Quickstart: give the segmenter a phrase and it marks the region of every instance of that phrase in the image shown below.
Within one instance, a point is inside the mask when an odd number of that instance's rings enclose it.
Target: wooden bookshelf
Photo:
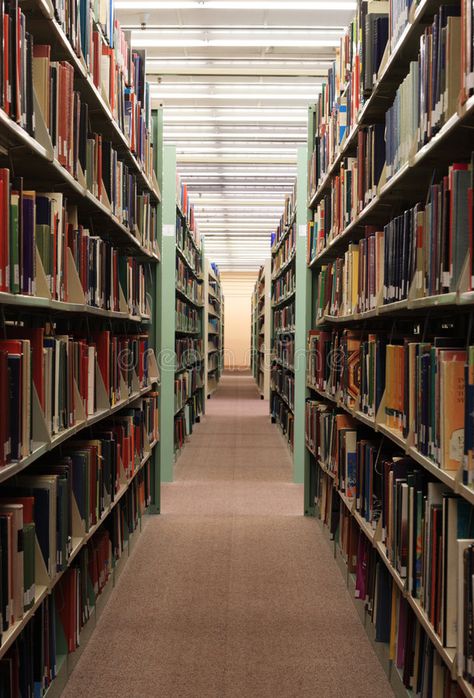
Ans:
[[[204,286],[204,339],[205,383],[205,393],[208,400],[216,390],[223,371],[223,320],[224,304],[219,271],[216,265],[205,259]]]
[[[391,131],[389,110],[396,108],[404,84],[409,84],[411,65],[419,59],[420,44],[438,20],[439,3],[423,0],[411,7],[388,41],[371,90],[356,92],[350,73],[336,80],[335,98],[324,126],[318,133],[319,104],[309,108],[308,155],[307,270],[309,280],[306,304],[310,317],[305,329],[322,332],[331,354],[340,336],[343,342],[361,341],[359,359],[362,365],[367,337],[386,338],[386,344],[400,347],[404,342],[435,347],[435,336],[462,337],[458,356],[472,344],[472,315],[474,295],[471,289],[471,260],[468,252],[454,283],[443,280],[444,292],[426,290],[436,286],[430,275],[437,264],[444,265],[444,248],[423,277],[409,278],[409,264],[402,282],[407,289],[397,297],[381,283],[367,302],[360,276],[351,277],[351,253],[363,255],[372,235],[388,245],[392,221],[399,220],[418,204],[423,212],[431,205],[434,188],[449,174],[452,163],[468,163],[474,144],[470,130],[474,111],[474,99],[465,89],[456,90],[457,108],[450,114],[448,102],[428,108],[427,122],[432,130],[407,143],[408,156],[401,162],[397,161],[402,123],[397,124],[398,132]],[[463,644],[443,641],[443,622],[436,619],[432,606],[409,586],[415,578],[413,570],[405,571],[391,549],[382,526],[382,514],[365,512],[359,496],[348,496],[345,475],[331,457],[321,458],[321,444],[313,443],[308,433],[305,438],[305,512],[317,516],[334,543],[334,550],[347,581],[353,577],[349,569],[347,531],[355,531],[367,541],[371,563],[386,570],[398,595],[426,636],[446,676],[451,676],[466,696],[474,695],[474,689],[460,670]],[[416,472],[424,483],[439,483],[443,512],[448,498],[474,506],[473,487],[468,484],[465,465],[469,455],[462,456],[454,467],[439,447],[426,446],[412,420],[403,427],[389,417],[394,374],[388,374],[384,365],[380,378],[382,389],[373,406],[366,401],[363,385],[352,396],[344,380],[333,383],[334,367],[308,373],[305,394],[308,413],[319,404],[322,411],[349,416],[348,428],[380,449],[385,463],[393,457],[408,457],[408,473]],[[364,161],[365,138],[377,124],[386,124],[383,167],[374,186],[364,189],[372,174],[369,165],[362,187],[348,193],[351,216],[341,194],[341,211],[330,210],[325,222],[319,217],[331,197],[337,209],[337,187],[344,185]],[[406,672],[397,670],[387,658],[388,643],[376,641],[371,605],[377,602],[368,596],[360,614],[397,695],[412,696]],[[424,592],[434,594],[442,615],[447,604],[447,587],[459,589],[458,567],[452,565],[437,587]],[[317,336],[314,353],[307,349],[308,367],[317,358],[324,364],[327,358]],[[387,257],[381,279],[395,257],[407,261],[409,248],[400,249]],[[446,420],[453,402],[440,413],[441,402],[434,403],[435,419]],[[415,523],[395,506],[395,513],[414,534]],[[323,139],[336,123],[342,127],[332,144]],[[365,75],[362,44],[355,42],[353,49],[361,59],[361,75]],[[421,410],[429,403],[426,391],[414,396]],[[348,282],[355,284],[355,301],[346,303]],[[348,344],[342,344],[342,373],[347,370]],[[405,392],[411,390],[411,366],[406,362]],[[342,279],[342,303],[334,293],[336,280]],[[425,249],[430,229],[425,226],[419,248]],[[347,125],[336,121],[347,104]],[[454,542],[443,537],[443,555]],[[449,33],[463,19],[455,19],[445,31]],[[303,407],[303,397],[297,390],[297,404]],[[361,385],[368,372],[361,366]],[[425,516],[431,512],[425,494]],[[426,563],[427,546],[419,554]],[[314,375],[325,375],[324,386]],[[407,487],[417,492],[409,477]],[[464,75],[452,75],[462,83]],[[433,353],[432,371],[438,354]],[[424,546],[431,545],[428,533]],[[394,137],[393,151],[388,139]],[[360,96],[359,108],[353,106]]]

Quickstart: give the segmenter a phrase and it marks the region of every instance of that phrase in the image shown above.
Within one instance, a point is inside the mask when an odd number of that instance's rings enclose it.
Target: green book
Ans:
[[[35,599],[35,559],[36,537],[35,523],[28,523],[23,525],[23,539],[24,583],[24,610],[26,611],[34,605]]]
[[[52,273],[50,255],[50,245],[51,231],[50,226],[43,224],[38,224],[35,229],[36,237],[36,243],[39,255],[41,259],[49,288],[51,287],[51,281]]]

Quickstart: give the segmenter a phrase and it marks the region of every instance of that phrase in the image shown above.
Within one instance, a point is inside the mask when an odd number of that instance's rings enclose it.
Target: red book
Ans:
[[[110,331],[104,329],[104,331],[93,333],[93,340],[96,345],[97,355],[97,360],[107,394],[110,400]]]
[[[16,59],[14,69],[16,72],[16,94],[15,98],[16,104],[16,114],[15,116],[18,123],[20,123],[22,115],[21,88],[21,58],[22,54],[21,45],[21,19],[22,13],[19,7],[16,14],[16,20],[14,29],[15,31]]]
[[[43,350],[44,328],[40,327],[38,328],[14,326],[6,326],[6,332],[9,339],[27,339],[30,341],[32,356],[32,361],[33,381],[38,395],[39,403],[44,411],[45,399],[44,372],[43,367]]]
[[[7,115],[10,115],[10,92],[9,69],[10,58],[9,53],[10,48],[9,44],[10,30],[10,25],[11,21],[9,15],[5,14],[3,18],[3,77],[4,85],[3,104],[3,108]]]
[[[34,497],[30,497],[26,496],[25,497],[7,496],[9,497],[0,498],[0,505],[11,504],[21,504],[23,507],[23,523],[25,524],[34,523]]]
[[[100,201],[102,193],[102,137],[100,134],[96,136],[96,148],[97,166],[96,171],[98,190],[98,197]]]
[[[66,70],[63,63],[60,63],[58,70],[58,91],[59,115],[57,127],[58,137],[58,162],[64,166],[67,164],[66,155],[66,107],[65,103],[66,97]]]

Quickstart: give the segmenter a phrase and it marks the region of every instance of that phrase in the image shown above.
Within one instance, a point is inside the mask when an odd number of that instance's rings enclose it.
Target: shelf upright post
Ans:
[[[151,287],[150,310],[151,317],[150,332],[150,343],[155,352],[155,355],[159,361],[161,342],[160,329],[161,325],[160,318],[160,299],[161,295],[159,281],[161,263],[157,265],[150,265],[152,282]],[[153,166],[161,192],[162,191],[163,179],[163,109],[155,109],[152,111],[153,155],[154,160]],[[151,465],[151,503],[147,513],[154,514],[159,514],[161,509],[161,486],[160,463],[159,444],[153,450]],[[162,205],[160,201],[158,208],[157,234],[160,252],[162,248]],[[162,422],[160,418],[158,431],[162,432]],[[161,395],[161,385],[158,391]]]
[[[308,470],[307,453],[305,446],[305,410],[306,388],[306,344],[307,332],[310,326],[311,316],[310,307],[308,303],[308,288],[310,288],[310,275],[306,259],[308,210],[307,209],[307,146],[298,148],[297,171],[296,231],[296,285],[295,308],[295,353],[294,360],[295,380],[294,425],[293,474],[294,483],[303,483],[305,479],[305,474]],[[305,502],[305,513],[308,513],[306,507]]]
[[[264,317],[263,372],[264,377],[263,390],[263,395],[265,400],[270,400],[270,384],[271,362],[273,350],[272,341],[272,324],[273,314],[271,305],[272,271],[272,263],[270,257],[266,259],[264,264],[265,270],[264,305]]]
[[[202,393],[202,414],[204,415],[206,411],[206,406],[208,391],[208,326],[209,322],[208,307],[209,269],[209,263],[205,255],[205,236],[200,236],[201,256],[201,263],[203,278],[202,284],[203,286],[203,306],[200,313],[201,336],[204,355],[204,359],[201,363],[204,369]]]
[[[203,285],[204,291],[203,296],[204,300],[203,315],[203,332],[204,372],[204,405],[209,394],[209,382],[208,378],[209,364],[209,337],[208,333],[209,321],[209,314],[208,310],[209,306],[209,262],[203,252],[202,263],[204,278]],[[203,238],[201,238],[201,245],[203,245]]]
[[[159,182],[162,194],[161,217],[161,261],[158,272],[158,306],[159,364],[161,376],[160,404],[160,441],[158,446],[161,478],[162,482],[173,482],[174,446],[174,384],[176,359],[175,354],[175,314],[176,226],[176,147],[166,145],[163,149],[162,181]]]
[[[314,113],[316,109],[316,105],[310,105],[308,112],[308,136],[305,169],[305,190],[300,194],[304,200],[305,220],[307,224],[312,218],[312,212],[308,207],[309,192],[308,173],[309,160],[312,155],[315,138]],[[306,515],[312,516],[316,515],[314,500],[309,453],[305,445],[305,440],[304,423],[301,435],[301,443],[304,450],[304,510]],[[306,353],[306,339],[308,330],[312,328],[313,306],[313,271],[307,267],[307,256],[304,262],[304,266],[306,274],[306,306],[305,351]],[[305,375],[304,384],[306,387],[306,365],[304,369]],[[305,386],[304,394],[307,396],[307,390]]]

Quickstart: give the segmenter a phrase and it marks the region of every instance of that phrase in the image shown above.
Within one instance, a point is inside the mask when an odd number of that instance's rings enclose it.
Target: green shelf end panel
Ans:
[[[158,451],[160,478],[162,482],[173,482],[174,448],[174,382],[175,360],[175,280],[176,258],[176,150],[174,146],[164,146],[162,163],[159,169],[159,182],[162,198],[160,227],[161,233],[160,239],[161,259],[157,276],[157,292],[158,344],[159,348],[158,357],[161,379],[160,398],[159,402],[160,412],[160,439]],[[162,119],[159,127],[162,134]]]
[[[160,278],[162,270],[162,261],[155,265],[150,265],[151,282],[149,299],[151,320],[149,328],[150,344],[159,360],[162,337],[160,332],[161,324],[161,314],[160,300],[161,296],[160,283]],[[161,191],[163,168],[163,109],[154,109],[152,113],[153,166]],[[149,514],[160,514],[161,505],[160,444],[158,443],[153,450],[151,458],[151,503],[148,509]],[[158,240],[160,250],[162,245],[162,202],[158,206]],[[161,418],[159,424],[159,431],[163,433]]]
[[[307,451],[305,447],[305,412],[306,390],[306,350],[307,332],[310,327],[311,319],[311,294],[310,273],[307,266],[307,223],[308,219],[307,200],[307,146],[298,148],[297,169],[296,235],[296,286],[295,309],[295,379],[294,430],[293,469],[293,479],[295,483],[304,483],[309,466]]]
[[[300,436],[302,447],[304,451],[303,461],[304,465],[304,510],[306,515],[311,516],[316,516],[316,511],[314,501],[314,497],[312,496],[313,486],[310,463],[310,457],[305,445],[304,423],[303,430]],[[312,212],[308,205],[307,199],[308,195],[308,162],[312,154],[315,135],[314,128],[314,116],[315,106],[310,106],[308,110],[308,135],[305,168],[306,166],[306,184],[304,196],[306,197],[304,204],[306,225],[312,218]],[[314,311],[313,290],[313,274],[311,269],[307,265],[307,259],[305,259],[306,285],[306,310],[307,322],[305,330],[305,353],[306,351],[307,332],[312,328],[312,319]],[[307,388],[305,388],[305,398],[309,395]],[[305,376],[305,386],[306,384],[306,364],[304,368]],[[303,410],[306,408],[303,403]]]

